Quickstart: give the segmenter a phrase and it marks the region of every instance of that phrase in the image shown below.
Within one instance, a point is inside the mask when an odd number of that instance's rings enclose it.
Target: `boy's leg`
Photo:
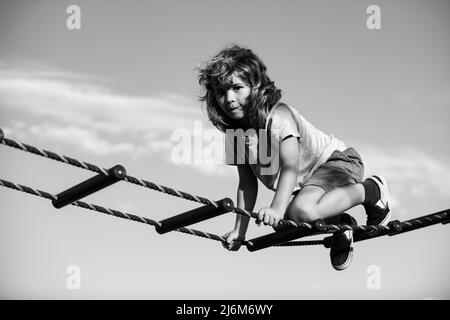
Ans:
[[[335,224],[344,223],[355,226],[356,222],[350,215],[341,213],[359,204],[364,204],[368,217],[367,224],[386,224],[389,220],[388,194],[386,181],[381,176],[373,176],[363,181],[364,169],[361,157],[352,147],[342,152],[338,151],[332,154],[326,163],[318,168],[291,202],[286,212],[286,218],[296,221],[313,221],[320,218],[326,219],[326,223]],[[330,251],[331,265],[337,270],[343,270],[349,266],[353,255],[352,243],[353,231],[335,232],[333,236],[333,245]]]
[[[325,219],[326,224],[341,224],[356,225],[356,221],[348,214],[342,212],[360,203],[364,200],[364,189],[362,185],[358,183],[333,189],[327,192],[323,188],[316,186],[307,186],[301,189],[291,202],[286,213],[286,218],[297,222],[304,221],[311,222],[318,219]],[[340,232],[333,233],[333,244],[330,250],[330,258],[333,268],[337,270],[345,270],[350,264],[353,257],[353,250],[352,246],[353,240],[353,232],[350,230]]]
[[[365,191],[363,186],[359,182],[363,180],[364,167],[360,156],[352,147],[341,152],[337,150],[330,156],[326,163],[316,169],[311,177],[293,200],[287,210],[287,218],[294,220],[312,221],[320,218],[328,220],[326,223],[338,224],[342,223],[351,224],[356,224],[355,220],[347,214],[341,214],[348,209],[362,203],[365,198]],[[337,270],[343,270],[349,266],[353,256],[353,251],[352,247],[353,239],[353,231],[343,231],[333,233],[333,244],[330,251],[330,257],[333,268]],[[340,222],[330,221],[332,217],[335,217],[340,214]],[[316,195],[315,199],[312,195]]]
[[[324,219],[332,217],[342,213],[347,210],[355,206],[363,203],[365,195],[364,188],[360,183],[337,187],[327,192],[325,190],[318,186],[309,185],[301,189],[291,202],[286,213],[288,219],[295,221],[304,221],[311,222],[318,219]]]

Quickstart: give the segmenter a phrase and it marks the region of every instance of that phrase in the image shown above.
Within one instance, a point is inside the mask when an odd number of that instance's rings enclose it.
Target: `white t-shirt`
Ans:
[[[296,137],[299,144],[300,158],[298,170],[297,183],[293,191],[300,189],[303,184],[319,166],[326,162],[333,152],[337,150],[343,151],[347,148],[344,143],[331,135],[326,134],[316,128],[310,123],[294,108],[284,103],[280,103],[273,107],[268,115],[265,129],[258,132],[252,129],[246,131],[240,130],[240,136],[237,131],[230,130],[225,133],[225,161],[227,165],[249,164],[254,175],[268,188],[275,191],[278,183],[280,170],[279,165],[279,153],[281,142],[286,138],[291,137]]]

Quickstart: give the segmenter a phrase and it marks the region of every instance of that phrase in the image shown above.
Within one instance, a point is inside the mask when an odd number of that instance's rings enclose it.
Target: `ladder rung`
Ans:
[[[234,207],[232,200],[228,198],[225,198],[216,202],[218,204],[218,208],[208,205],[203,206],[183,213],[166,219],[158,222],[162,225],[156,227],[156,231],[160,234],[163,234],[186,226],[209,219],[225,213],[231,211]]]
[[[296,227],[290,227],[286,229],[282,230],[266,235],[252,239],[247,241],[247,249],[252,252],[283,243],[297,239],[302,237],[309,236],[319,233],[323,232],[323,228],[324,224],[323,220],[319,219],[314,222],[311,229],[300,228]]]
[[[126,171],[124,167],[120,165],[117,165],[107,170],[109,175],[99,174],[72,187],[62,192],[57,195],[57,199],[52,201],[53,206],[58,209],[59,209],[75,201],[85,197],[100,190],[109,186],[123,179],[126,175]]]

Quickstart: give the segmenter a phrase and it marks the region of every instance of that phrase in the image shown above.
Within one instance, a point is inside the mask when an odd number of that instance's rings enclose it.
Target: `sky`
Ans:
[[[298,110],[312,124],[358,150],[364,160],[366,177],[378,172],[388,180],[393,219],[402,221],[450,208],[450,155],[448,147],[450,111],[450,2],[442,0],[422,1],[222,1],[213,0],[167,1],[12,1],[0,0],[0,126],[6,137],[107,168],[121,163],[130,175],[213,200],[229,197],[236,203],[237,170],[210,158],[217,132],[211,125],[198,98],[201,93],[195,70],[225,46],[235,43],[251,48],[267,65],[269,76],[283,92],[282,100]],[[0,298],[9,299],[323,299],[450,299],[448,240],[448,225],[437,225],[392,237],[383,237],[354,244],[355,255],[351,266],[343,272],[334,271],[330,264],[328,250],[322,247],[270,248],[251,253],[244,248],[237,252],[228,252],[217,242],[174,232],[159,236],[152,227],[70,206],[56,211],[49,201],[2,187],[0,191]],[[90,172],[0,145],[0,178],[56,194],[94,175]],[[199,204],[122,182],[87,197],[84,201],[158,220],[196,208]],[[233,228],[235,215],[231,213],[197,224],[192,228],[222,235]],[[374,4],[379,6],[381,29],[368,29],[366,8]],[[255,210],[270,205],[274,193],[260,184]],[[80,10],[80,29],[69,29],[67,23],[72,13],[65,10],[75,4]],[[181,134],[191,153],[181,164],[175,153]],[[272,232],[271,228],[250,224],[248,238]],[[349,210],[360,224],[366,224],[362,207]],[[79,287],[69,285],[76,271]],[[370,286],[376,269],[378,286]]]

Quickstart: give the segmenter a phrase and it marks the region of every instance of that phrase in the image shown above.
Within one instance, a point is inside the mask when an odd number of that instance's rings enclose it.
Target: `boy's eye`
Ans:
[[[214,92],[215,95],[218,96],[222,96],[226,93],[223,93],[227,90],[221,89],[215,89]],[[244,87],[240,86],[235,86],[231,88],[233,89],[231,90],[238,91]]]

